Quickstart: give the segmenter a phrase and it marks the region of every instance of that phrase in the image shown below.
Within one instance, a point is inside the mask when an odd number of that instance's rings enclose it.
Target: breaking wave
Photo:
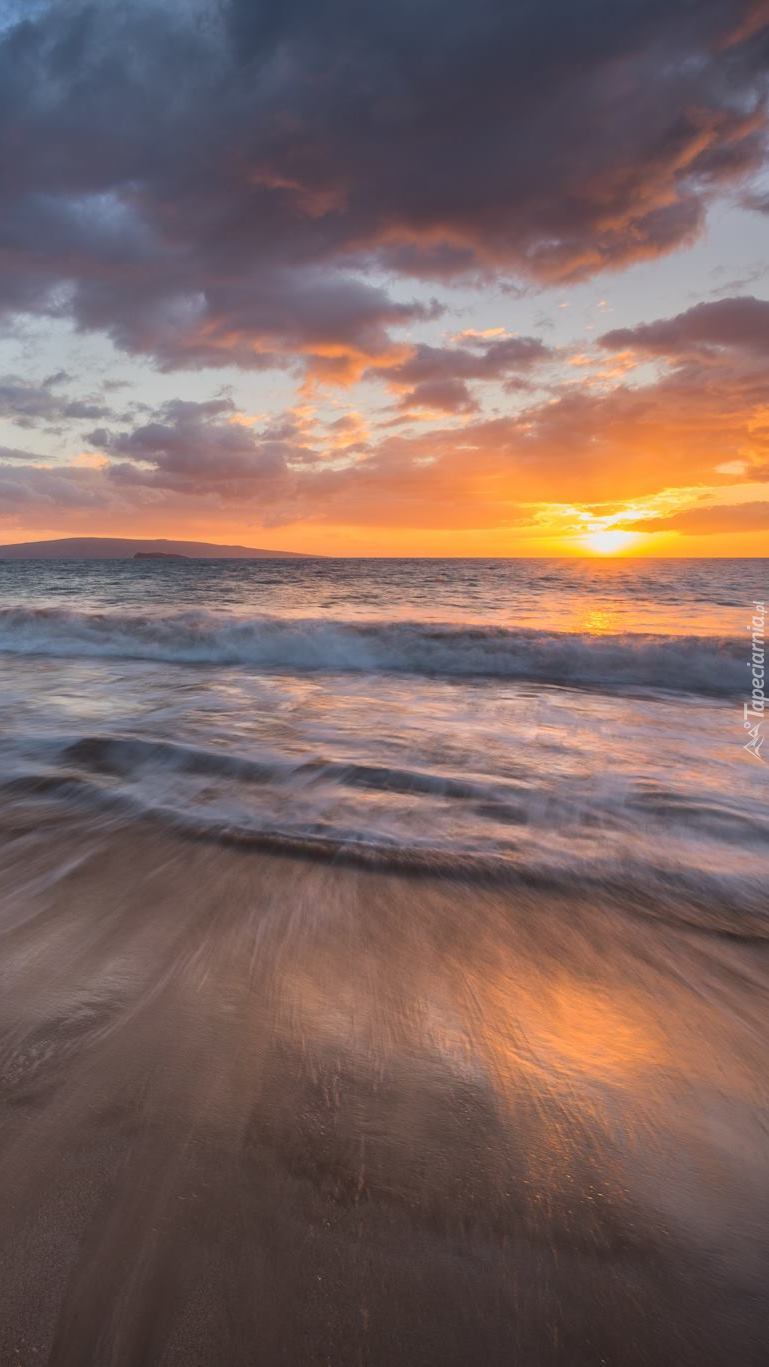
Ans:
[[[428,844],[395,839],[383,830],[340,828],[318,819],[308,826],[283,827],[268,818],[237,822],[187,806],[154,801],[147,790],[104,789],[84,772],[21,774],[0,783],[4,801],[59,800],[73,816],[91,808],[90,839],[94,848],[137,820],[151,821],[154,832],[251,852],[315,861],[385,873],[507,886],[522,896],[547,892],[566,897],[589,897],[593,908],[603,900],[620,901],[626,915],[637,914],[709,934],[766,944],[769,938],[765,909],[765,882],[752,867],[702,870],[693,860],[676,865],[608,850],[603,856],[576,862],[556,860],[533,847],[528,852],[463,846],[453,841]],[[51,877],[69,873],[69,861]]]
[[[104,657],[188,664],[240,665],[275,671],[344,673],[351,672],[398,673],[464,678],[486,677],[605,687],[651,687],[674,691],[726,694],[740,693],[746,685],[744,643],[730,637],[664,636],[631,633],[608,635],[395,621],[346,621],[323,618],[297,619],[262,616],[238,617],[203,611],[185,611],[167,615],[81,612],[54,608],[13,608],[0,609],[0,652],[55,657]]]

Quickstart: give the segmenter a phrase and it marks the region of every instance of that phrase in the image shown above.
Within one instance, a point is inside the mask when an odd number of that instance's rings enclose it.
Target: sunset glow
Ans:
[[[582,538],[582,543],[588,552],[600,555],[610,555],[623,553],[631,549],[640,541],[636,533],[626,532],[619,530],[606,529],[596,531],[588,534]]]
[[[0,543],[80,535],[183,538],[341,556],[761,555],[769,533],[768,292],[764,166],[768,124],[760,60],[767,14],[749,0],[714,0],[705,23],[679,27],[676,6],[618,19],[616,32],[573,12],[569,50],[561,51],[557,24],[543,46],[528,34],[529,12],[514,5],[485,19],[468,4],[459,23],[434,31],[419,5],[398,16],[405,51],[432,51],[440,78],[397,60],[385,14],[363,5],[355,25],[308,26],[292,7],[260,37],[259,81],[233,35],[251,28],[246,0],[223,0],[199,26],[192,7],[145,0],[124,32],[112,6],[99,6],[86,38],[69,41],[67,7],[40,0],[28,22],[29,84],[14,82],[15,162],[30,169],[9,191],[8,222],[25,225],[3,245],[7,327],[0,337]],[[524,57],[531,37],[546,83],[563,90],[563,118],[530,85]],[[0,42],[14,72],[15,7]],[[152,64],[159,50],[174,55],[172,76]],[[58,51],[75,54],[71,73],[54,66]],[[663,102],[651,97],[658,69],[666,73]],[[104,73],[124,71],[119,101]],[[616,63],[627,73],[620,110]],[[329,43],[334,75],[322,79]]]

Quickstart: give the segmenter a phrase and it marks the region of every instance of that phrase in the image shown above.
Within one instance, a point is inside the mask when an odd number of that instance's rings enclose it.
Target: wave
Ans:
[[[61,746],[60,757],[63,763],[118,777],[127,777],[141,771],[144,766],[153,771],[164,769],[181,774],[212,776],[254,785],[288,781],[306,786],[328,782],[366,790],[450,798],[491,800],[495,791],[494,787],[451,776],[395,767],[391,765],[316,759],[259,761],[202,747],[161,740],[106,735],[80,737]]]
[[[602,903],[620,905],[625,914],[642,916],[708,935],[767,944],[769,934],[765,908],[765,880],[749,872],[726,871],[718,874],[688,864],[674,868],[645,859],[607,853],[605,857],[562,864],[530,852],[528,857],[481,850],[412,844],[367,831],[343,830],[317,822],[313,829],[286,829],[270,823],[245,825],[170,806],[133,793],[106,790],[82,773],[19,774],[0,783],[0,792],[7,801],[61,801],[73,816],[84,807],[92,812],[88,835],[95,848],[101,839],[111,840],[135,821],[150,822],[153,832],[249,853],[312,861],[377,873],[506,887],[517,894],[516,905],[522,910],[524,897],[546,893],[578,903],[587,897],[593,910]],[[73,865],[70,858],[58,873],[65,876]],[[39,831],[39,820],[26,830]]]
[[[22,655],[132,659],[185,664],[239,665],[274,671],[402,673],[453,678],[492,677],[602,687],[648,687],[711,694],[736,694],[746,689],[746,658],[744,642],[730,637],[664,636],[631,633],[608,635],[402,621],[347,621],[324,618],[299,619],[264,616],[234,617],[198,610],[166,614],[86,613],[62,608],[0,608],[0,652]]]
[[[765,854],[769,824],[763,814],[731,795],[701,792],[694,777],[687,788],[668,787],[663,780],[618,792],[616,788],[542,790],[522,775],[446,772],[429,765],[410,766],[326,755],[243,754],[183,741],[125,733],[56,733],[45,731],[0,740],[0,789],[6,815],[13,811],[25,830],[48,829],[37,804],[52,803],[64,813],[89,812],[83,826],[97,843],[137,820],[157,832],[226,847],[394,873],[509,885],[515,889],[618,898],[625,909],[728,935],[769,938],[765,907]]]

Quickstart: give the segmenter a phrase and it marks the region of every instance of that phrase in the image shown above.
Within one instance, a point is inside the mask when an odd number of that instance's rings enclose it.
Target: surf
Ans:
[[[165,613],[88,612],[65,608],[16,606],[0,609],[0,653],[57,658],[91,657],[141,660],[175,664],[205,664],[302,673],[397,673],[460,679],[483,678],[538,681],[575,686],[609,688],[636,687],[719,695],[738,694],[745,686],[744,642],[725,636],[668,636],[644,633],[601,634],[403,620],[380,621],[241,615],[190,609]]]

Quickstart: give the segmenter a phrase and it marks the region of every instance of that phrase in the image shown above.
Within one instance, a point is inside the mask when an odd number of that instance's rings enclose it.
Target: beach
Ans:
[[[4,1362],[74,1364],[422,1363],[653,1364],[759,1364],[765,1357],[764,1285],[767,1266],[766,943],[630,914],[614,899],[348,869],[161,835],[146,822],[116,832],[83,825],[40,799],[8,814],[2,893],[14,892],[3,922],[0,1182],[3,1211],[0,1356]]]

